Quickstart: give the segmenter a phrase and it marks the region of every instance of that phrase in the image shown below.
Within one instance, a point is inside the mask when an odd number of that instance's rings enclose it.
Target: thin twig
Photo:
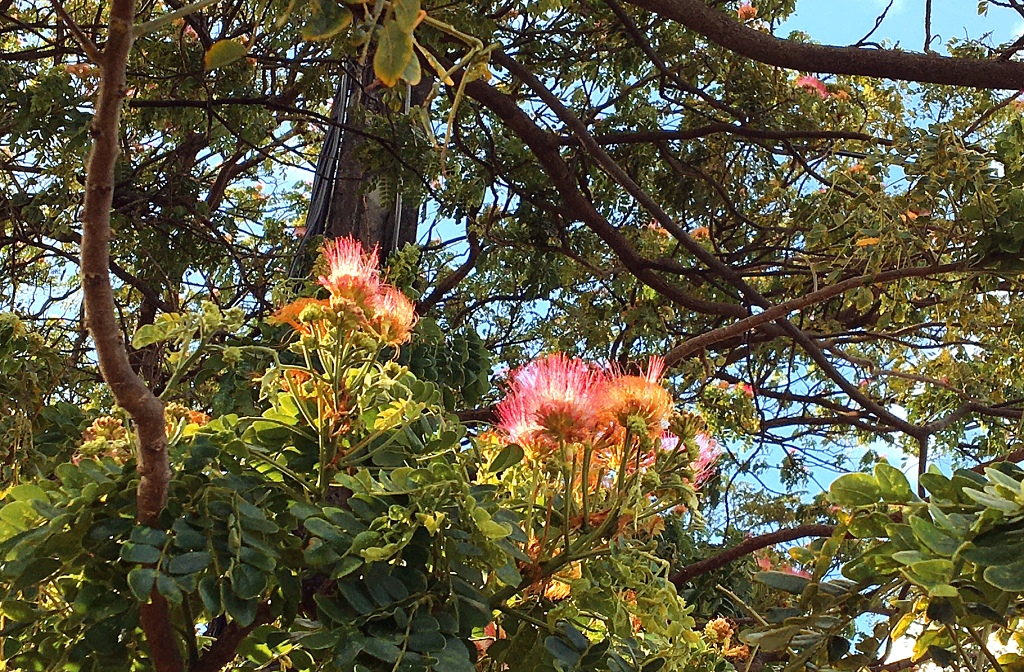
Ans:
[[[84,31],[72,18],[67,12],[59,0],[51,0],[51,3],[62,22],[64,23],[83,50],[90,61],[99,66],[103,66],[103,53]]]

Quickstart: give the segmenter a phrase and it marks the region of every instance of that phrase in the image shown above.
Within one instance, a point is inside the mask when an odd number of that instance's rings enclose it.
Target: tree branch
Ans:
[[[761,549],[777,544],[808,537],[829,537],[834,533],[835,527],[831,525],[815,524],[809,524],[770,533],[749,538],[738,544],[715,555],[684,567],[668,578],[678,589],[692,579],[720,568],[739,558]]]
[[[466,278],[475,266],[483,249],[475,232],[469,231],[466,236],[469,247],[469,254],[466,261],[440,281],[429,295],[417,304],[417,313],[424,315],[433,309],[435,305],[444,299],[445,295]]]
[[[922,277],[956,271],[962,269],[960,264],[947,264],[940,266],[896,269],[875,274],[851,278],[783,303],[777,304],[763,311],[725,326],[694,337],[671,349],[664,356],[667,367],[671,367],[698,352],[714,344],[755,329],[764,324],[784,318],[794,312],[829,299],[861,286],[868,286],[910,277]]]
[[[59,0],[50,0],[61,21],[65,24],[88,57],[90,61],[97,65],[102,63],[103,57],[99,49],[96,45],[73,19],[67,12]]]
[[[640,187],[602,148],[590,134],[585,124],[571,112],[553,92],[546,88],[534,74],[500,50],[494,50],[493,61],[522,81],[566,124],[595,162],[691,254],[712,271],[739,291],[745,301],[763,311],[772,308],[772,304],[744,280],[740,273],[706,249],[676,223],[655,200]],[[818,343],[805,332],[783,317],[775,320],[779,327],[799,345],[827,376],[835,382],[850,398],[891,426],[911,436],[920,436],[923,430],[891,412],[844,377],[824,354]],[[582,202],[597,216],[584,220],[598,235],[605,239],[630,271],[646,284],[667,298],[690,308],[675,297],[681,295],[693,304],[698,301],[706,305],[710,302],[686,295],[651,272],[650,263],[640,265],[625,257],[624,253],[642,259],[627,241],[608,223],[586,198],[576,192]],[[530,146],[543,165],[542,153],[551,155],[551,148]],[[733,310],[738,307],[746,318],[747,308],[725,304],[735,317]],[[605,228],[611,228],[616,238],[601,233]],[[532,126],[535,132],[541,132],[528,117],[526,125]],[[519,114],[524,114],[512,103]]]
[[[111,390],[117,403],[128,411],[137,429],[137,468],[139,475],[136,520],[143,525],[158,527],[160,514],[166,503],[170,473],[162,403],[132,370],[115,312],[115,302],[109,272],[110,219],[114,186],[114,173],[119,151],[120,114],[126,89],[126,64],[133,40],[134,0],[112,0],[107,43],[100,62],[102,72],[95,115],[90,130],[93,143],[86,170],[85,193],[82,216],[81,262],[84,302],[89,330],[95,343],[100,371]],[[140,622],[149,647],[153,665],[157,672],[181,672],[182,662],[166,601],[154,588],[149,602],[140,606]]]
[[[202,655],[196,663],[190,668],[190,672],[217,672],[226,666],[235,658],[238,647],[251,632],[257,627],[274,620],[269,604],[264,602],[259,604],[254,622],[248,626],[241,626],[235,621],[231,622],[209,648]]]
[[[781,140],[805,139],[836,140],[848,140],[868,142],[889,146],[894,144],[892,140],[858,132],[814,130],[782,130],[764,129],[742,125],[737,125],[721,122],[716,122],[689,129],[636,131],[601,134],[593,136],[599,145],[607,145],[641,143],[650,143],[669,140],[689,140],[702,138],[713,134],[724,133],[752,139]],[[574,138],[566,138],[562,143],[575,146],[579,142]]]
[[[766,64],[798,71],[874,77],[896,80],[984,89],[1019,89],[1024,87],[1024,63],[1005,60],[990,60],[948,57],[899,51],[818,45],[794,42],[763,33],[738,22],[700,0],[625,0],[630,3],[677,22],[702,35],[710,41],[738,54]]]

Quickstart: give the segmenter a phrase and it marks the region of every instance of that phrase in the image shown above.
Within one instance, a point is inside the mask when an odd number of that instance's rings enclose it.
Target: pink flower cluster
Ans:
[[[829,97],[829,92],[825,85],[820,80],[813,76],[809,75],[800,76],[796,81],[796,86],[814,93],[824,100]]]
[[[513,442],[531,444],[542,438],[570,442],[583,439],[596,429],[599,417],[599,392],[604,382],[604,373],[578,359],[571,359],[562,354],[554,354],[534,361],[512,373],[510,393],[497,407],[499,425]]]
[[[673,411],[672,398],[659,383],[666,364],[662,358],[652,358],[641,375],[626,374],[617,370],[602,370],[579,359],[553,354],[535,360],[513,372],[510,378],[509,394],[496,407],[499,428],[510,441],[520,444],[534,457],[545,456],[557,447],[592,440],[598,437],[621,439],[627,423],[639,420],[653,439],[660,437],[663,452],[681,449],[679,438],[664,432]],[[721,452],[714,439],[702,433],[695,437],[699,448],[699,457],[690,465],[697,487],[712,475]],[[638,461],[640,467],[653,467],[655,454],[647,454]]]
[[[383,281],[378,267],[377,248],[365,253],[360,242],[350,237],[328,240],[322,251],[327,265],[326,272],[318,276],[318,282],[330,292],[330,300],[302,298],[280,308],[271,320],[277,323],[288,324],[302,333],[311,333],[311,327],[302,320],[303,312],[315,306],[335,314],[354,316],[359,324],[367,327],[385,343],[396,345],[406,342],[416,321],[415,306],[399,289]]]

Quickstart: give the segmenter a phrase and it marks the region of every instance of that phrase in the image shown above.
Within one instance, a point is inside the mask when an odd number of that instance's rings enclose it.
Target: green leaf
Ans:
[[[160,549],[149,545],[126,542],[121,549],[121,558],[128,562],[143,564],[156,564],[160,559],[162,554]]]
[[[7,492],[7,497],[15,501],[19,501],[40,500],[45,502],[49,501],[45,490],[37,485],[31,484],[22,484],[10,488]]]
[[[402,652],[398,647],[382,639],[373,638],[363,641],[363,651],[367,654],[373,657],[388,663],[393,663],[397,661]]]
[[[228,572],[233,591],[238,598],[245,600],[256,598],[260,596],[268,585],[268,577],[261,571],[249,565],[237,563]]]
[[[997,611],[988,605],[982,603],[972,602],[968,602],[965,606],[968,613],[969,613],[1004,627],[1006,627],[1006,618]]]
[[[247,546],[243,546],[239,551],[239,559],[243,562],[266,572],[272,572],[275,568],[277,563],[274,557],[261,550]]]
[[[322,41],[335,37],[351,25],[353,18],[352,12],[347,8],[340,5],[334,0],[309,0],[307,18],[300,32],[301,39],[308,41]]]
[[[211,576],[207,576],[200,581],[198,587],[199,594],[205,608],[210,615],[213,616],[220,614],[223,608],[221,600],[221,590],[216,577]]]
[[[257,612],[258,600],[254,599],[243,599],[234,594],[227,583],[221,583],[221,600],[228,615],[239,623],[240,626],[245,627],[251,625],[255,620]]]
[[[338,588],[340,593],[351,606],[360,614],[366,614],[373,610],[374,606],[365,592],[359,586],[344,582],[339,584]]]
[[[339,642],[342,632],[338,630],[328,630],[315,632],[305,636],[300,640],[303,647],[310,650],[322,650],[335,647]]]
[[[421,68],[419,60],[414,56],[409,61],[400,78],[411,86],[415,86],[420,83],[422,76]]]
[[[545,638],[545,647],[557,660],[574,669],[580,660],[580,653],[558,636],[551,635]]]
[[[137,567],[128,572],[127,579],[130,590],[137,600],[143,602],[148,602],[157,578],[157,573],[155,569],[146,567]]]
[[[952,579],[954,566],[951,561],[943,559],[935,559],[912,563],[902,570],[909,579],[927,588],[942,584],[948,584]]]
[[[156,585],[157,591],[173,605],[179,605],[182,601],[182,593],[176,582],[168,575],[160,573],[156,577]]]
[[[360,558],[349,555],[342,558],[337,564],[331,575],[331,579],[340,579],[350,574],[361,567],[364,563]]]
[[[33,607],[32,603],[20,600],[5,600],[0,605],[0,614],[11,620],[22,622],[27,622],[34,621],[37,615],[36,611]]]
[[[919,480],[920,484],[935,498],[952,501],[956,500],[957,496],[957,489],[952,485],[952,481],[944,476],[940,473],[932,472],[928,472],[920,475]]]
[[[289,505],[289,512],[301,521],[302,521],[312,516],[318,516],[322,513],[320,508],[310,504],[302,502],[297,502]]]
[[[339,624],[345,623],[351,620],[351,612],[346,611],[336,599],[320,594],[314,594],[314,601],[323,616]],[[319,620],[323,621],[322,616]]]
[[[1020,592],[1024,591],[1024,558],[1015,563],[985,568],[983,575],[985,580],[997,588],[1009,592]]]
[[[962,492],[969,498],[986,507],[991,508],[1007,513],[1017,513],[1022,507],[1015,501],[1011,501],[988,492],[970,489],[966,489]]]
[[[439,651],[444,649],[446,645],[446,638],[436,631],[422,631],[412,632],[407,640],[409,649],[417,652],[424,653]]]
[[[881,488],[875,478],[869,474],[857,473],[851,473],[842,476],[831,484],[829,497],[831,501],[840,506],[865,506],[877,503],[881,496]]]
[[[405,32],[409,34],[413,33],[420,10],[420,0],[393,0],[393,4],[395,23]]]
[[[1016,494],[1022,492],[1022,483],[1013,478],[1007,474],[998,469],[990,468],[985,468],[985,474],[992,483],[1002,486]]]
[[[7,504],[0,508],[0,520],[9,524],[18,531],[25,531],[36,525],[40,518],[30,501],[15,501]]]
[[[949,625],[955,624],[956,620],[956,611],[951,600],[945,597],[937,597],[930,600],[926,612],[927,618],[937,622]]]
[[[141,349],[145,347],[162,341],[167,338],[167,332],[169,327],[173,327],[173,323],[164,321],[153,324],[144,325],[140,327],[132,337],[132,347],[135,349]],[[208,70],[213,68],[206,68]]]
[[[946,598],[955,598],[959,597],[959,592],[956,587],[946,584],[940,584],[929,588],[929,596],[935,598],[939,597]]]
[[[902,471],[884,462],[880,462],[875,466],[874,475],[880,487],[883,500],[888,503],[906,503],[912,501],[915,497],[914,493],[908,480]]]
[[[311,517],[305,520],[304,525],[308,532],[337,546],[347,547],[351,544],[352,540],[345,537],[338,528],[322,518]]]
[[[523,459],[525,454],[523,448],[516,444],[510,443],[503,448],[488,466],[488,471],[492,473],[499,473],[517,464]]]
[[[208,71],[223,67],[246,56],[248,52],[247,46],[241,42],[241,39],[229,39],[219,40],[212,45],[206,53],[203,60],[205,70]]]
[[[171,574],[192,574],[206,569],[210,564],[212,560],[211,554],[206,551],[196,551],[187,553],[171,558],[166,565],[166,571]]]
[[[741,641],[751,646],[758,646],[762,649],[769,652],[780,651],[786,648],[793,637],[800,631],[801,627],[797,625],[784,626],[786,627],[772,629],[764,631],[744,631],[740,636]]]
[[[130,541],[138,544],[142,544],[159,548],[163,547],[167,539],[167,533],[166,531],[146,526],[137,526],[132,529],[130,537]]]
[[[397,84],[413,55],[413,44],[410,36],[401,28],[395,20],[386,22],[382,29],[373,61],[374,71],[377,76],[385,86],[391,87]]]
[[[952,557],[959,547],[961,542],[946,534],[929,521],[917,516],[912,516],[909,522],[916,538],[934,552],[947,557]]]
[[[850,641],[843,637],[839,636],[833,636],[829,638],[827,645],[827,658],[830,663],[835,663],[845,656],[849,651],[851,647]]]
[[[798,595],[802,594],[807,585],[811,582],[809,579],[788,572],[772,571],[762,571],[754,574],[754,579],[772,588],[793,594]]]
[[[940,667],[949,667],[954,665],[957,659],[956,654],[952,651],[940,647],[935,645],[930,645],[926,648],[931,659]]]

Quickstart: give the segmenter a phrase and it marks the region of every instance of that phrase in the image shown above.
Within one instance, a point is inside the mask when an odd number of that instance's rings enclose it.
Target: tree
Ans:
[[[965,556],[965,544],[1015,547],[1014,470],[985,472],[990,481],[939,481],[927,472],[937,454],[971,467],[997,456],[1017,459],[1021,391],[1016,379],[1019,243],[1014,214],[1019,199],[1021,126],[1012,101],[991,90],[1020,87],[1024,66],[1013,59],[1019,44],[952,43],[949,57],[882,49],[822,47],[770,34],[793,3],[734,7],[689,0],[640,0],[628,3],[530,3],[426,9],[413,2],[192,7],[165,16],[145,6],[135,51],[128,52],[131,7],[110,6],[111,28],[100,52],[99,7],[7,6],[5,79],[28,82],[6,95],[8,259],[12,304],[50,320],[61,301],[28,299],[24,288],[55,286],[51,276],[72,272],[73,246],[81,245],[87,311],[103,377],[139,431],[137,520],[145,529],[162,531],[169,475],[164,412],[151,390],[224,416],[241,407],[265,411],[243,375],[267,365],[266,330],[226,337],[223,307],[244,306],[252,317],[269,311],[288,219],[302,214],[295,195],[279,189],[268,197],[252,180],[318,142],[305,122],[331,123],[323,103],[333,87],[317,75],[352,47],[388,86],[436,72],[438,92],[417,115],[367,114],[365,156],[385,193],[431,194],[439,213],[465,226],[463,258],[442,240],[394,256],[391,280],[422,298],[420,338],[401,353],[412,371],[446,391],[442,401],[465,419],[492,417],[490,408],[473,408],[488,370],[473,339],[478,330],[497,360],[515,364],[546,348],[617,362],[627,372],[648,354],[664,354],[677,399],[700,410],[713,434],[733,445],[724,473],[747,475],[723,490],[724,508],[740,523],[813,523],[761,536],[693,570],[693,531],[667,529],[658,550],[679,586],[767,544],[820,535],[830,540],[798,556],[815,567],[812,584],[761,576],[770,587],[799,590],[809,617],[746,638],[796,665],[802,652],[831,663],[882,664],[870,646],[851,659],[836,638],[865,611],[897,609],[900,623],[918,612],[886,601],[904,591],[923,591],[927,616],[941,625],[922,650],[936,660],[980,645],[967,605],[989,605],[980,618],[1002,618],[1019,588],[1002,575],[1009,557]],[[824,502],[750,495],[743,484],[773,471],[797,489],[820,469],[849,470],[846,448],[860,443],[869,463],[878,440],[917,456],[920,503],[884,470],[833,489],[832,501],[851,511],[826,528]],[[41,456],[11,450],[10,474],[49,473],[73,451],[85,419],[55,400],[108,405],[101,389],[49,368],[45,358],[30,368],[55,382],[19,424],[65,437]],[[76,53],[102,66],[81,240],[69,220],[76,210],[69,188],[86,143],[84,102],[97,72]],[[867,580],[860,566],[894,578],[864,603],[863,587],[822,583],[844,558],[846,535],[889,539],[847,568],[854,582]],[[153,658],[176,670],[166,599],[155,572],[153,597],[139,608]],[[72,347],[68,368],[90,374],[80,323],[52,329],[51,348]],[[125,354],[116,309],[136,315],[141,354]],[[122,163],[115,166],[118,98],[129,93]],[[36,509],[40,491],[22,489],[9,505],[12,518]],[[812,640],[792,640],[837,608],[843,617]],[[702,644],[724,655],[733,635],[712,627]],[[219,300],[194,318],[167,317],[202,298]],[[170,336],[180,340],[165,371],[157,348]],[[732,516],[717,530],[727,545],[739,535]],[[698,590],[687,598],[715,613],[716,605]],[[235,642],[248,626],[238,625],[216,641]],[[183,288],[206,285],[211,296],[180,295]],[[592,644],[564,635],[584,658]],[[986,8],[1020,13],[1016,4],[984,3]],[[28,554],[24,564],[58,571]],[[134,80],[118,75],[126,58]],[[815,602],[820,591],[845,598]],[[106,269],[122,283],[114,293]],[[112,228],[113,260],[105,252]]]

